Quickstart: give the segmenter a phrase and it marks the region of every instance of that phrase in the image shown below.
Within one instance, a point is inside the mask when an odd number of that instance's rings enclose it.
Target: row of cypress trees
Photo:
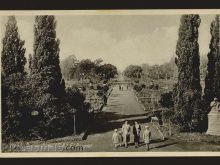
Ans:
[[[49,138],[47,137],[62,136],[60,135],[66,131],[60,128],[65,128],[64,125],[68,123],[64,116],[70,116],[72,106],[67,103],[67,99],[65,96],[65,83],[62,77],[60,66],[59,53],[59,41],[56,37],[56,22],[55,17],[46,15],[47,16],[36,16],[34,26],[34,36],[33,55],[29,55],[29,64],[30,72],[28,75],[25,69],[25,65],[27,62],[25,55],[24,41],[20,39],[16,20],[14,16],[10,16],[6,25],[5,35],[3,39],[2,60],[1,70],[2,78],[2,99],[3,135],[5,139],[11,136],[12,139],[17,140],[24,138],[43,137]],[[67,117],[69,118],[71,121],[71,117]]]
[[[215,96],[220,100],[220,52],[219,48],[220,43],[219,38],[220,37],[219,28],[220,23],[219,19],[219,15],[216,16],[214,21],[211,24],[211,34],[210,51],[208,54],[208,60],[207,73],[205,83],[204,95],[202,98],[202,89],[200,83],[200,69],[199,71],[200,60],[198,38],[199,34],[198,31],[201,21],[199,15],[189,14],[191,15],[182,15],[180,21],[181,23],[179,29],[179,38],[177,42],[176,51],[177,57],[175,61],[178,68],[178,80],[174,87],[173,98],[174,96],[175,122],[179,124],[182,131],[197,130],[205,131],[204,130],[207,126],[207,114],[209,111],[209,105]]]

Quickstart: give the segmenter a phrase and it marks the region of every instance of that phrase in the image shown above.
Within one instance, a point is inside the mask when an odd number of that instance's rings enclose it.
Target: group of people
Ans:
[[[124,121],[126,122],[122,125],[121,131],[120,131],[117,129],[115,129],[112,137],[112,140],[115,148],[119,147],[117,146],[122,146],[123,143],[126,148],[127,148],[130,141],[130,134],[131,128],[132,128],[132,132],[134,137],[134,142],[136,149],[139,146],[141,134],[141,126],[136,120],[134,123],[133,127],[132,127],[128,124],[128,121]],[[145,128],[142,135],[143,140],[146,146],[147,150],[151,149],[150,148],[151,132],[149,126],[145,126]]]
[[[119,90],[122,91],[124,90],[124,85],[119,84]],[[126,86],[127,90],[129,89],[129,85]]]

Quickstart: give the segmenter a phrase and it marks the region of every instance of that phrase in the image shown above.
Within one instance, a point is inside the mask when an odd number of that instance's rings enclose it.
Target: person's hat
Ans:
[[[114,132],[117,132],[117,129],[114,129]]]
[[[214,101],[218,101],[218,100],[215,96]]]
[[[149,128],[149,126],[145,126],[145,128]]]

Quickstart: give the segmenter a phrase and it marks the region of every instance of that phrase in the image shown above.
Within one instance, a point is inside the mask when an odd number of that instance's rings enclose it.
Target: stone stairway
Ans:
[[[146,124],[150,127],[151,132],[152,136],[151,134],[153,140],[164,140],[165,138],[162,132],[160,131],[159,126],[159,125],[154,124],[150,123]]]

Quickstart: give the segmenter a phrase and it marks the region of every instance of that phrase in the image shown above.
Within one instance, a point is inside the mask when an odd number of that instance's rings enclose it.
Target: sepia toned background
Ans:
[[[114,64],[119,70],[123,71],[130,63],[140,65],[144,63],[147,63],[151,65],[156,64],[161,64],[170,60],[175,54],[176,44],[178,37],[178,30],[180,22],[180,15],[131,15],[99,15],[56,15],[57,25],[56,31],[57,33],[57,37],[61,40],[60,47],[60,58],[61,60],[71,55],[75,55],[79,59],[84,59],[89,58],[93,60],[101,57],[105,62]],[[34,51],[32,50],[34,35],[33,30],[34,20],[34,16],[22,16],[16,16],[19,33],[22,40],[25,40],[26,56]],[[202,21],[199,30],[199,34],[200,56],[206,56],[209,50],[210,34],[210,25],[215,16],[214,14],[212,15],[200,15]],[[5,24],[7,20],[7,16],[1,16],[1,39],[5,29]],[[0,50],[2,49],[2,44]]]
[[[79,60],[88,58],[94,60],[101,57],[105,63],[110,63],[115,65],[120,71],[124,70],[127,65],[134,64],[140,65],[143,64],[162,64],[169,61],[175,55],[176,45],[178,37],[178,28],[179,28],[181,12],[175,12],[179,14],[168,15],[164,15],[165,11],[158,15],[148,15],[139,14],[133,15],[132,11],[130,11],[130,15],[120,15],[120,12],[110,15],[96,15],[70,14],[58,15],[54,12],[57,22],[57,29],[56,27],[57,37],[61,40],[59,56],[61,60],[71,55],[75,55]],[[41,153],[37,156],[119,156],[148,156],[157,155],[166,156],[175,156],[210,155],[219,155],[219,152],[212,153],[200,152],[166,152],[148,153],[144,152],[122,153],[106,152],[94,153],[62,153]],[[33,52],[33,30],[34,18],[33,14],[23,16],[20,14],[16,17],[20,36],[22,40],[25,40],[26,58],[28,58],[28,55]],[[199,50],[201,56],[206,57],[209,50],[210,36],[210,26],[211,22],[214,18],[217,11],[212,14],[200,14],[202,21],[199,30]],[[7,16],[5,15],[0,17],[1,24],[0,29],[0,38],[3,38]],[[6,156],[17,156],[32,157],[37,155],[34,153],[9,154],[3,154]],[[2,43],[1,45],[0,52],[2,48]]]

